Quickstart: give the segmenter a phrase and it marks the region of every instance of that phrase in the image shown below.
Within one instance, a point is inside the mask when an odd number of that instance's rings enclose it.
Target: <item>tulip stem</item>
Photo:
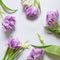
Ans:
[[[11,49],[10,47],[10,51],[9,51],[7,60],[14,54],[14,49]]]
[[[36,4],[36,0],[34,0],[34,6]]]
[[[17,9],[15,10],[11,9],[4,4],[2,0],[0,0],[0,4],[5,11],[8,12],[13,13],[17,11]]]
[[[38,6],[38,7],[41,11],[40,3],[40,0],[37,0],[36,2]]]
[[[5,55],[3,59],[4,60],[6,59],[9,49],[9,46],[6,51]]]
[[[18,56],[20,50],[20,54],[22,50],[23,52],[23,50],[28,48],[29,44],[28,46],[26,45],[27,46],[23,46],[17,49],[9,58],[9,60],[14,60],[15,57]]]
[[[4,18],[4,14],[0,8],[0,14],[2,18],[3,20]]]
[[[51,28],[47,26],[46,25],[45,29],[52,32],[53,33],[57,35],[60,35],[60,30],[56,28]]]
[[[20,49],[18,49],[9,59],[9,60],[13,60],[15,56],[16,57],[19,53]]]

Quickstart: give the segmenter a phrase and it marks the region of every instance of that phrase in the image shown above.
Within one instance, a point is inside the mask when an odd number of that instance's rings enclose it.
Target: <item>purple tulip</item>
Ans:
[[[3,29],[5,32],[8,31],[13,30],[15,27],[16,22],[14,17],[12,16],[6,16],[3,23],[2,22]]]
[[[44,56],[44,50],[43,49],[39,49],[36,48],[32,49],[32,50],[30,54],[27,58],[27,60],[38,60]]]
[[[30,6],[32,7],[28,7],[25,12],[28,17],[34,17],[38,16],[39,12],[39,8],[36,6]]]
[[[47,24],[49,26],[53,26],[58,23],[59,14],[58,11],[49,11],[46,16]]]
[[[21,0],[21,3],[23,7],[23,9],[28,19],[33,20],[35,20],[37,18],[41,11],[40,6],[40,1],[35,1],[25,0]]]
[[[22,44],[19,40],[20,39],[14,38],[10,39],[8,42],[8,46],[13,49],[15,49],[19,48]]]

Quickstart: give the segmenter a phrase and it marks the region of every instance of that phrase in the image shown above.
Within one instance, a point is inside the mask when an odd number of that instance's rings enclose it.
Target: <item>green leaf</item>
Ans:
[[[53,28],[46,26],[45,29],[52,32],[53,33],[57,35],[60,35],[60,29],[57,28]]]
[[[13,10],[7,7],[2,1],[3,0],[0,0],[0,4],[5,11],[8,12],[13,13],[17,11],[18,10]]]
[[[46,26],[45,29],[54,33],[56,30],[53,29],[53,28]]]
[[[40,41],[44,46],[44,41],[40,35],[41,34],[37,34]]]
[[[36,48],[46,48],[51,46],[52,45],[40,46],[30,45]]]
[[[52,54],[58,56],[60,56],[60,46],[52,45],[46,48],[44,48],[46,52],[47,53]]]
[[[60,35],[60,30],[59,29],[54,32],[58,35]]]

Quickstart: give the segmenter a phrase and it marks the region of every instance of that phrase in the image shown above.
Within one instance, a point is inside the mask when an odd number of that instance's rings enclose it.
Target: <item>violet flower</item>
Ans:
[[[12,16],[6,16],[3,23],[2,22],[3,30],[6,32],[14,29],[15,27],[16,22],[14,17]]]
[[[25,12],[28,17],[34,17],[38,16],[39,12],[39,8],[35,6],[31,7],[29,7],[25,10],[27,11]]]
[[[44,56],[44,50],[42,49],[35,48],[33,49],[32,50],[30,54],[27,58],[27,60],[38,60]]]
[[[27,18],[32,19],[30,18],[34,19],[37,18],[41,11],[40,6],[40,1],[38,0],[39,1],[35,0],[34,1],[28,0],[21,0],[23,8],[24,11],[27,17]]]
[[[45,26],[45,28],[50,34],[51,32],[54,33],[56,35],[60,35],[60,25],[58,24],[59,12],[57,11],[49,11],[46,16],[47,26]]]
[[[15,60],[15,59],[24,49],[28,49],[29,45],[26,43],[22,44],[19,40],[20,39],[14,38],[10,38],[12,39],[9,39],[8,43],[8,47],[5,54],[3,58],[3,60]]]
[[[49,26],[55,26],[53,25],[58,24],[58,21],[59,15],[58,11],[49,11],[46,16],[47,24]]]
[[[19,40],[20,39],[14,38],[10,39],[8,42],[8,46],[13,49],[15,49],[19,48],[22,44]]]

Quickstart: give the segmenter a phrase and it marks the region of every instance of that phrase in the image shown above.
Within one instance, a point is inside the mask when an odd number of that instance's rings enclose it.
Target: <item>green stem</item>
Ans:
[[[41,11],[40,1],[41,0],[36,0],[36,2],[38,6],[38,7]]]
[[[57,26],[60,28],[60,25]]]
[[[11,54],[12,50],[13,49],[9,48],[8,55],[9,56]]]
[[[52,28],[48,26],[46,26],[45,29],[54,33],[55,33],[56,29],[54,28]]]
[[[18,54],[20,50],[19,48],[9,59],[9,60],[13,60]]]
[[[34,0],[34,6],[36,4],[36,0]]]
[[[30,45],[26,45],[22,46],[15,51],[16,52],[12,54],[9,58],[9,60],[14,60],[14,59],[17,55],[18,57],[19,51],[21,51],[28,48],[29,46]]]
[[[55,32],[56,35],[60,35],[60,30],[58,28]]]
[[[3,59],[4,60],[6,59],[9,49],[9,46],[6,51],[5,55]]]
[[[3,20],[4,18],[4,14],[0,8],[0,14],[2,18]]]
[[[24,2],[28,0],[26,0],[21,0],[21,2]]]
[[[20,50],[12,59],[12,60],[16,59],[14,58],[17,57],[24,49]]]
[[[17,11],[18,10],[13,10],[9,8],[4,4],[2,0],[0,0],[0,4],[5,11],[8,12],[13,13]]]
[[[7,60],[14,54],[14,49],[12,49],[10,48],[8,55],[8,56]]]
[[[53,33],[57,35],[60,35],[60,29],[56,28],[51,28],[47,26],[46,25],[45,29],[52,32]]]

